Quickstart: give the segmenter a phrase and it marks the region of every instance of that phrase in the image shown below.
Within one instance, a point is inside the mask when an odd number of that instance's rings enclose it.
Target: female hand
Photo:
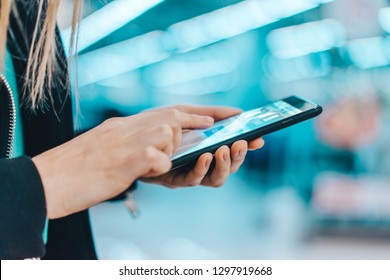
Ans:
[[[179,169],[171,171],[166,174],[151,178],[145,178],[142,180],[151,183],[161,184],[171,188],[202,185],[206,186],[219,187],[224,184],[229,174],[236,172],[240,167],[244,161],[248,150],[253,150],[260,149],[264,144],[262,137],[248,143],[243,140],[235,142],[231,147],[224,146],[218,149],[214,155],[215,167],[211,170],[210,166],[213,160],[213,155],[210,153],[206,153],[199,157],[198,161],[192,170]],[[241,113],[241,110],[224,107],[200,107],[184,105],[179,105],[172,107],[157,109],[159,111],[176,109],[182,112],[193,114],[206,115],[212,117],[216,121],[224,119]]]
[[[143,177],[149,177],[158,176],[169,171],[171,167],[171,156],[181,141],[182,129],[195,128],[207,128],[213,124],[212,118],[190,113],[186,113],[175,109],[161,111],[147,112],[125,118],[117,118],[111,119],[66,143],[33,158],[35,164],[40,174],[44,188],[48,218],[59,218],[85,209],[93,205],[117,195],[127,189],[136,178]]]

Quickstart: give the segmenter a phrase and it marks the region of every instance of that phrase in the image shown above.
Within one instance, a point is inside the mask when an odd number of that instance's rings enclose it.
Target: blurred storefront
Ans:
[[[78,131],[89,129],[109,117],[130,115],[151,107],[182,103],[235,106],[244,109],[255,108],[269,101],[295,94],[317,102],[324,106],[324,112],[317,120],[304,123],[265,137],[266,146],[259,151],[251,153],[242,169],[230,178],[225,187],[217,190],[201,188],[171,190],[141,183],[134,194],[142,214],[134,220],[121,203],[105,203],[90,210],[99,257],[110,259],[242,259],[281,258],[334,259],[339,258],[390,259],[390,2],[386,0],[154,0],[145,1],[116,0],[111,1],[86,1],[84,17],[80,31],[78,75],[80,113],[77,117]],[[69,19],[67,11],[72,8],[72,1],[63,1],[59,19],[65,45],[69,34]]]

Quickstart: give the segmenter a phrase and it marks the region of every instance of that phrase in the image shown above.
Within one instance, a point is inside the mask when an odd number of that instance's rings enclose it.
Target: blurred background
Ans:
[[[104,203],[91,209],[92,227],[99,257],[103,259],[390,259],[390,0],[114,0],[110,1],[85,1],[84,16],[80,30],[78,72],[80,113],[77,119],[79,132],[90,129],[109,117],[133,115],[147,108],[183,103],[213,105],[228,105],[250,110],[271,101],[295,94],[324,105],[324,113],[318,118],[265,137],[266,144],[263,149],[249,154],[243,168],[220,189],[196,188],[175,190],[139,183],[134,195],[141,213],[134,220],[122,202]],[[68,48],[73,0],[62,0],[59,18],[64,44]]]

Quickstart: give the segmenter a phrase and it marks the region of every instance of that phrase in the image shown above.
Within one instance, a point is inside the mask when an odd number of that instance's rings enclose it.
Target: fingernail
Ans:
[[[229,161],[229,155],[225,153],[223,156],[224,161],[227,162]]]
[[[203,118],[205,122],[210,123],[214,123],[214,119],[213,118],[208,116],[204,116]]]
[[[244,157],[246,155],[246,151],[242,150],[240,150],[239,155],[240,157]]]

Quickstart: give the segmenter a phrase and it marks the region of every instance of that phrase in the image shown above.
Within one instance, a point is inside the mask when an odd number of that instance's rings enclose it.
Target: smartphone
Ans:
[[[239,140],[245,140],[250,141],[270,133],[290,126],[317,116],[322,112],[321,106],[296,96],[291,96],[284,99],[276,101],[256,109],[244,112],[238,115],[217,122],[210,128],[198,130],[190,130],[183,133],[182,138],[181,145],[172,157],[172,170],[197,161],[199,156],[206,152],[215,153],[218,148],[224,145],[230,146],[235,142]]]

